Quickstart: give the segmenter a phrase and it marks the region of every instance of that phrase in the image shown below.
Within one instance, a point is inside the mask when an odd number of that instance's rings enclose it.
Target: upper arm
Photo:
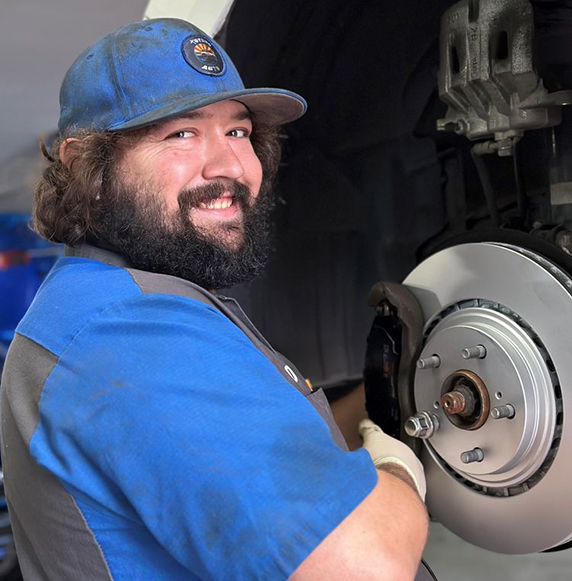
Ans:
[[[325,538],[292,575],[291,581],[313,581],[317,579],[364,581],[370,580],[383,581],[406,581],[414,579],[420,560],[427,533],[427,518],[424,506],[415,492],[406,484],[391,474],[380,471],[378,482],[372,492]]]

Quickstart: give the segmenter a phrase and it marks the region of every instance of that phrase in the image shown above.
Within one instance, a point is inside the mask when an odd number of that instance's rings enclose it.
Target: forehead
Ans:
[[[165,133],[182,129],[188,122],[204,124],[226,124],[240,121],[248,123],[252,123],[252,115],[245,105],[237,101],[231,100],[226,100],[206,106],[172,118],[157,122],[148,126],[130,131],[124,134],[124,146],[131,147],[144,142],[158,138],[162,139]]]
[[[182,120],[211,120],[225,122],[227,121],[251,119],[251,115],[246,106],[239,102],[234,100],[226,100],[206,106],[158,123],[157,125],[163,125],[178,122]]]

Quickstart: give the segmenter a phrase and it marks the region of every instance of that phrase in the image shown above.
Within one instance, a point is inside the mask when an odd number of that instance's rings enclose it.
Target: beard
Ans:
[[[214,183],[180,191],[178,198],[178,209],[174,212],[168,212],[162,199],[151,186],[132,186],[125,184],[119,176],[115,176],[114,184],[108,186],[101,196],[101,202],[104,209],[101,222],[98,226],[98,244],[110,247],[127,259],[134,268],[183,278],[209,290],[217,290],[251,280],[260,274],[266,265],[270,244],[270,216],[273,205],[270,184],[264,181],[256,199],[246,186],[234,180],[231,184]],[[217,198],[230,190],[234,204],[239,204],[241,210],[238,220],[216,223],[209,230],[196,228],[190,217],[192,209]]]

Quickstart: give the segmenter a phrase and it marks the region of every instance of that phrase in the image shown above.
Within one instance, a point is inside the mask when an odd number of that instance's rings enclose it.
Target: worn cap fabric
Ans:
[[[258,88],[246,89],[233,63],[223,49],[213,39],[185,20],[163,18],[134,22],[106,36],[84,51],[72,65],[66,74],[60,92],[61,113],[58,126],[61,134],[83,129],[118,131],[139,128],[219,101],[234,99],[244,104],[256,118],[271,125],[278,125],[292,121],[304,114],[307,104],[302,97],[290,91],[271,88]]]

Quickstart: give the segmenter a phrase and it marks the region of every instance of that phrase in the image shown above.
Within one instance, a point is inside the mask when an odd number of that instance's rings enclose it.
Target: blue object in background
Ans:
[[[2,369],[5,358],[16,327],[31,303],[40,285],[56,260],[62,253],[64,247],[47,242],[34,233],[30,226],[31,214],[0,213],[0,372]],[[3,475],[0,463],[0,581],[22,581],[21,574],[14,545],[6,502],[3,491]]]
[[[41,283],[56,260],[62,253],[62,246],[47,242],[34,233],[29,226],[31,219],[30,214],[0,214],[0,370],[9,345],[13,337],[16,326],[25,313]]]

